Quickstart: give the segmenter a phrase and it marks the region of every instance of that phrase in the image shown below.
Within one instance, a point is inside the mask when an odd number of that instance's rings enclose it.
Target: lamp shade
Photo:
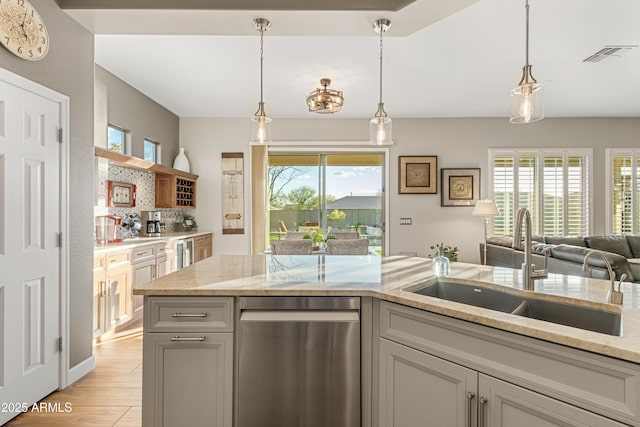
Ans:
[[[478,200],[472,212],[472,215],[477,216],[496,216],[501,214],[494,200]]]

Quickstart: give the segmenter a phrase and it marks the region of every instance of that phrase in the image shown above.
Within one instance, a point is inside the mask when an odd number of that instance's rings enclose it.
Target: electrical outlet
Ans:
[[[412,218],[400,218],[400,225],[412,225]]]

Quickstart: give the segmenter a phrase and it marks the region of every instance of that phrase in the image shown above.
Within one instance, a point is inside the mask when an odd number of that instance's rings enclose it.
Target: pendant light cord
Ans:
[[[382,26],[381,25],[380,32],[380,70],[379,74],[380,76],[379,87],[380,95],[380,99],[379,103],[382,104],[382,83],[383,75],[382,77],[383,69],[383,36],[384,30]]]
[[[263,44],[264,26],[261,26],[260,29],[260,102],[262,105],[263,101]]]
[[[525,44],[526,42],[525,51],[525,66],[529,67],[529,1],[527,0],[526,1],[525,7],[526,11],[526,31]]]

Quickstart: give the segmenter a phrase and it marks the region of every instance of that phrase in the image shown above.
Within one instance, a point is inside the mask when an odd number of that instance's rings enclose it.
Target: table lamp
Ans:
[[[482,216],[484,225],[484,250],[483,265],[486,265],[487,251],[487,228],[491,217],[496,216],[501,214],[494,200],[478,200],[472,212],[472,215],[477,216]]]

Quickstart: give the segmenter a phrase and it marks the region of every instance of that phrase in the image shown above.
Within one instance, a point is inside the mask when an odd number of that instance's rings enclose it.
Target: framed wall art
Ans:
[[[437,194],[437,156],[399,156],[399,194]]]
[[[108,207],[135,207],[136,197],[136,184],[118,182],[109,180],[108,183]]]
[[[223,234],[244,234],[244,174],[243,153],[222,153],[222,211],[222,230]]]
[[[441,168],[441,181],[442,185],[441,198],[441,206],[446,207],[474,206],[480,197],[480,168],[462,168],[458,169],[446,168]]]

